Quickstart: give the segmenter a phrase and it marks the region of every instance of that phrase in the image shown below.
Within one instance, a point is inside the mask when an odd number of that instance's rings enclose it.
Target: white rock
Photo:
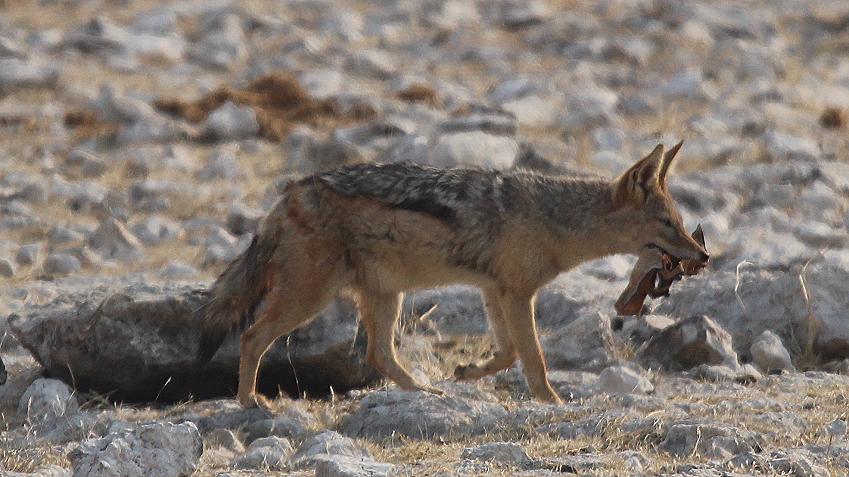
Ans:
[[[124,261],[132,260],[138,257],[144,247],[139,241],[121,222],[114,218],[110,217],[102,222],[97,230],[88,237],[88,245],[102,256],[108,258],[116,259]]]
[[[530,464],[532,460],[522,446],[509,442],[494,442],[466,448],[461,452],[461,458],[465,459],[508,464],[521,467]]]
[[[501,108],[514,114],[519,123],[527,126],[538,127],[549,127],[557,124],[561,113],[561,109],[557,103],[551,99],[547,99],[537,95],[530,95],[503,103]]]
[[[781,340],[775,333],[770,330],[765,330],[753,343],[750,350],[754,364],[764,372],[768,372],[772,370],[780,370],[795,371],[790,354],[784,346]]]
[[[395,61],[385,50],[366,50],[359,51],[350,59],[350,67],[354,72],[377,79],[388,79],[395,71]]]
[[[247,56],[246,37],[242,26],[242,22],[238,15],[232,14],[225,14],[214,20],[217,28],[212,29],[208,34],[190,48],[189,56],[196,61],[204,65],[224,69],[229,69],[237,65]]]
[[[81,270],[82,264],[78,258],[68,253],[55,253],[47,256],[42,266],[43,272],[48,275],[57,276],[63,276],[75,273]]]
[[[593,130],[591,134],[592,134],[593,141],[597,149],[603,151],[611,151],[616,152],[622,150],[625,144],[626,137],[625,133],[621,129],[612,127],[601,127]]]
[[[654,387],[647,377],[629,367],[616,365],[606,368],[599,375],[596,384],[598,391],[609,394],[646,394],[654,391]]]
[[[178,239],[183,231],[180,224],[166,217],[158,216],[153,216],[144,219],[132,227],[132,232],[144,245],[153,246]]]
[[[78,411],[78,403],[71,388],[61,381],[54,379],[36,379],[27,389],[20,399],[18,406],[18,414],[31,420],[42,421],[48,421],[58,417],[72,414]]]
[[[38,251],[40,247],[38,243],[29,243],[31,244],[22,245],[18,252],[15,256],[15,261],[18,262],[18,265],[34,265],[38,260]]]
[[[347,83],[345,75],[334,69],[310,69],[298,77],[299,84],[312,96],[319,99],[323,99],[343,93]]]
[[[716,95],[714,88],[704,81],[702,71],[690,70],[681,73],[675,76],[662,87],[661,94],[665,99],[670,100],[705,101],[713,99]]]
[[[569,324],[553,332],[543,340],[546,361],[552,369],[584,370],[597,371],[611,365],[615,360],[609,345],[612,341],[612,337],[609,316],[593,312],[585,312]]]
[[[837,437],[835,438],[840,439],[846,435],[847,429],[847,423],[845,419],[835,419],[835,420],[826,425],[826,430],[830,436]]]
[[[797,224],[794,234],[798,239],[812,247],[823,248],[841,248],[846,244],[848,236],[845,229],[838,230],[823,222],[812,220]],[[822,209],[818,212],[822,213]]]
[[[199,274],[198,270],[190,265],[177,261],[171,261],[160,269],[158,273],[161,277],[171,279],[181,279],[195,276]]]
[[[781,161],[788,160],[803,160],[812,161],[818,159],[821,155],[820,147],[813,140],[806,137],[799,137],[771,130],[764,135],[764,143],[768,154],[775,160]]]
[[[196,177],[203,181],[209,181],[219,179],[236,179],[244,175],[239,165],[237,157],[237,151],[235,147],[227,146],[223,146],[218,148],[208,156],[206,165],[196,173]]]
[[[282,470],[286,467],[289,456],[291,456],[293,449],[289,440],[275,436],[270,436],[254,440],[249,446],[246,453],[236,459],[233,464],[238,468],[244,468],[270,470]]]
[[[490,432],[495,424],[507,416],[507,412],[491,395],[464,383],[442,382],[437,386],[446,390],[446,396],[438,396],[425,392],[411,392],[394,389],[373,392],[366,395],[355,412],[345,420],[342,427],[345,434],[357,437],[365,437],[381,439],[399,435],[403,435],[413,439],[431,439],[437,437],[444,439],[461,439],[469,436]]]
[[[204,129],[210,137],[221,140],[246,138],[256,136],[260,128],[255,111],[249,106],[239,106],[230,101],[226,101],[223,105],[209,114],[204,125]]]
[[[328,456],[336,456],[352,458],[356,460],[371,459],[371,455],[364,449],[356,445],[353,440],[334,431],[324,431],[306,440],[298,449],[291,459],[292,467],[299,469],[305,469],[313,466],[319,457]]]
[[[139,426],[133,429],[109,434],[102,438],[87,440],[69,454],[74,470],[74,477],[183,477],[192,474],[196,469],[203,450],[203,442],[196,426],[191,422],[176,424],[159,422]]]
[[[368,457],[364,459],[341,456],[327,456],[325,455],[317,460],[315,466],[315,477],[387,477],[395,467],[393,464],[376,462]]]
[[[696,423],[680,423],[671,425],[668,431],[666,437],[659,447],[663,450],[677,456],[689,456],[695,453],[711,458],[727,459],[736,454],[752,450],[754,439],[751,433],[732,427],[719,424],[706,423],[702,424]]]
[[[210,448],[221,447],[237,453],[241,453],[245,452],[245,448],[243,444],[231,429],[218,428],[208,433],[205,437],[205,448]]]
[[[490,100],[497,104],[501,104],[524,97],[532,93],[537,89],[535,85],[530,79],[522,77],[505,81],[499,84],[489,95]]]
[[[25,60],[14,58],[0,58],[0,89],[43,86],[50,86],[56,83],[59,77],[59,70],[55,64],[32,59]]]
[[[437,140],[432,152],[431,159],[431,164],[440,167],[475,166],[493,169],[508,169],[513,165],[519,150],[518,144],[513,138],[502,136],[497,136],[478,131],[443,134]]]

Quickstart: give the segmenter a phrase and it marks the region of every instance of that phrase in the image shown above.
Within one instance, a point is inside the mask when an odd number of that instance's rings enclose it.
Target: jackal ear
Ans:
[[[614,181],[613,186],[614,203],[618,206],[630,203],[639,205],[644,203],[652,191],[660,187],[659,176],[665,159],[664,146],[660,143],[647,156],[640,160]]]
[[[658,176],[658,180],[661,187],[665,188],[667,184],[667,177],[670,166],[673,160],[683,144],[683,140],[682,140],[665,153],[661,167]]]

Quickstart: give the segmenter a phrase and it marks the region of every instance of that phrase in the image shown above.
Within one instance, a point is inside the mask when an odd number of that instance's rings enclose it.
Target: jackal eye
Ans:
[[[674,224],[672,220],[669,218],[664,218],[660,219],[661,224],[668,227],[674,228]]]

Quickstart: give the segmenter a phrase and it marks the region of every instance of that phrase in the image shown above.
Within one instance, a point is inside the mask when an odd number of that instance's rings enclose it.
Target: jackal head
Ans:
[[[683,260],[696,260],[707,263],[709,256],[703,245],[698,242],[686,231],[680,214],[668,191],[667,178],[671,163],[682,146],[683,140],[668,151],[661,145],[656,146],[652,152],[631,167],[611,184],[616,212],[612,218],[616,221],[615,229],[621,233],[621,238],[628,241],[632,253],[638,253],[643,247],[656,248]]]

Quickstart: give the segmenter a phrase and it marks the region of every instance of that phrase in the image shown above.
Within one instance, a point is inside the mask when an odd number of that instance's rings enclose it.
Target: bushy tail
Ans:
[[[254,312],[268,290],[267,274],[270,266],[269,262],[277,247],[277,241],[272,237],[263,237],[259,232],[253,239],[247,250],[232,262],[211,287],[208,301],[195,312],[195,318],[199,321],[202,332],[199,351],[199,358],[202,363],[209,362],[229,333],[236,330],[242,331],[252,321]]]

